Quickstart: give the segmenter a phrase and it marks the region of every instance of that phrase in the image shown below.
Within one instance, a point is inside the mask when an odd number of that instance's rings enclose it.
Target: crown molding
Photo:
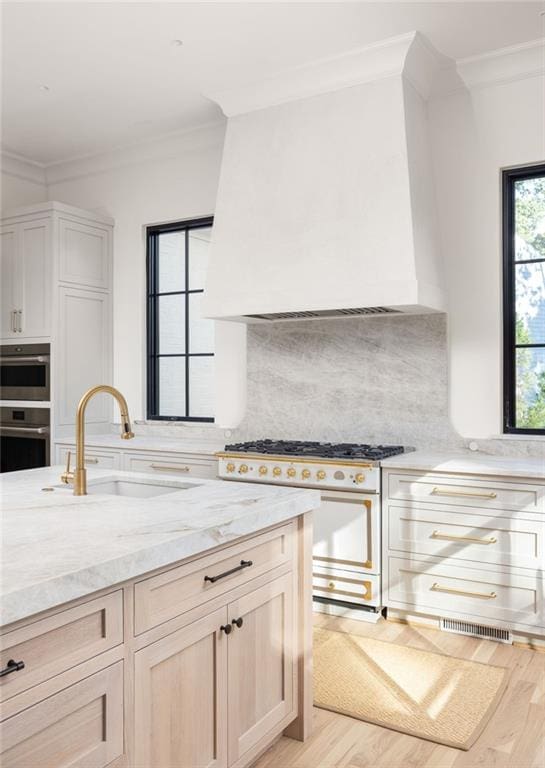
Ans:
[[[11,176],[40,185],[46,185],[46,176],[45,167],[41,164],[6,150],[2,150],[0,154],[1,173]]]
[[[545,38],[538,39],[518,45],[496,50],[480,55],[458,60],[456,66],[458,73],[468,88],[480,88],[545,74]]]
[[[222,147],[225,133],[225,120],[208,123],[198,127],[161,136],[147,141],[118,148],[95,155],[78,157],[46,165],[45,172],[48,185],[108,172],[120,168],[144,164],[150,162],[175,158],[184,153],[202,151],[215,147]]]

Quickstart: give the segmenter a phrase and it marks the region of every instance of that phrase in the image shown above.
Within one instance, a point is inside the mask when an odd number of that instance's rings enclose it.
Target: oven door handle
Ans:
[[[0,435],[4,436],[28,434],[29,435],[39,435],[48,436],[50,431],[48,427],[24,427],[14,426],[0,425]]]
[[[38,355],[34,356],[6,356],[0,357],[0,365],[9,364],[32,363],[43,363],[48,364],[50,359],[50,355]]]

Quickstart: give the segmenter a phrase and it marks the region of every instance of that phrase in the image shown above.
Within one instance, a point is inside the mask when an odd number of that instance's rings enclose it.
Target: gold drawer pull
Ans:
[[[191,467],[187,466],[174,466],[151,463],[150,467],[155,470],[160,470],[178,472],[190,472]]]
[[[457,497],[478,498],[494,499],[497,498],[497,494],[494,492],[468,492],[448,490],[441,489],[437,487],[434,487],[430,494],[436,495],[453,496]]]
[[[451,588],[443,587],[436,583],[434,583],[430,589],[433,591],[456,595],[463,596],[471,597],[488,600],[491,599],[496,599],[497,595],[495,592],[485,593],[465,591]]]
[[[90,464],[97,464],[99,463],[99,459],[95,457],[87,457],[86,455],[85,459],[85,463]]]
[[[450,534],[444,534],[437,530],[432,533],[431,538],[435,539],[458,542],[457,541],[474,543],[488,545],[496,543],[497,541],[496,537],[485,538],[481,538],[469,536],[458,536]]]

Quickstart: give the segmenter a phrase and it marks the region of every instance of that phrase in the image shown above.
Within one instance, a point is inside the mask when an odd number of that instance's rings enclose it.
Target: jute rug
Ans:
[[[316,706],[421,738],[467,751],[482,731],[500,701],[508,681],[509,669],[450,657],[441,654],[359,636],[316,628],[314,632],[314,702]]]

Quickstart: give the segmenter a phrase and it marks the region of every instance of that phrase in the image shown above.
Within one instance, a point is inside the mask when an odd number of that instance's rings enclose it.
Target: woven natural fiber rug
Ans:
[[[509,669],[450,657],[437,653],[354,635],[317,628],[314,632],[314,702],[316,706],[421,738],[467,751],[480,734],[498,705],[507,684]]]

